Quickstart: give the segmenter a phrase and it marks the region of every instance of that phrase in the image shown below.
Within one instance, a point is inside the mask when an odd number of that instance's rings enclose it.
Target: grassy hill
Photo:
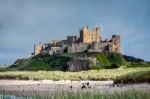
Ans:
[[[50,56],[51,55],[44,53],[42,53],[34,56],[32,56],[31,57],[24,59],[19,59],[15,61],[13,65],[10,66],[11,69],[18,70],[34,70],[32,71],[41,70],[63,70],[67,69],[66,64],[69,61],[75,58],[80,57],[91,57],[96,58],[101,65],[102,68],[103,65],[103,67],[107,66],[106,67],[113,65],[111,64],[124,65],[126,64],[126,62],[122,55],[121,54],[113,53],[68,53],[60,55],[56,55]],[[100,66],[96,66],[99,67],[100,67]]]
[[[26,59],[19,59],[15,61],[13,65],[10,66],[11,69],[16,70],[27,70],[31,71],[42,70],[63,70],[63,66],[65,65],[66,61],[70,60],[69,59],[68,57],[58,56],[49,56],[51,55],[44,53],[42,53],[35,56],[32,56]]]
[[[88,62],[90,63],[90,69],[101,69],[105,68],[106,69],[117,68],[121,66],[126,66],[130,67],[134,66],[138,66],[140,65],[145,66],[145,64],[149,65],[150,64],[143,61],[137,63],[133,62],[129,62],[129,61],[125,59],[123,55],[116,53],[104,52],[102,53],[66,53],[59,55],[50,55],[46,53],[41,53],[37,55],[29,57],[30,58],[23,59],[19,59],[14,62],[9,68],[9,69],[14,70],[24,70],[35,71],[40,70],[53,71],[57,70],[66,71],[68,67],[67,66],[67,62],[68,62],[76,58],[94,58],[96,59],[98,64],[93,64],[92,62]],[[81,64],[82,66],[82,63]]]

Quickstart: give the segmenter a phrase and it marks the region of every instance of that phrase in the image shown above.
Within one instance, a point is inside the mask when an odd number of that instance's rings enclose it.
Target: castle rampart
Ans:
[[[34,55],[38,54],[42,52],[46,52],[50,54],[55,54],[68,53],[83,52],[87,51],[88,52],[113,52],[120,53],[120,35],[112,35],[112,38],[110,39],[106,39],[102,41],[101,37],[100,36],[100,28],[98,27],[94,27],[96,28],[90,29],[89,27],[85,27],[80,30],[80,35],[79,39],[77,36],[67,36],[67,38],[66,40],[56,41],[54,40],[46,44],[41,44],[41,43],[34,46]]]

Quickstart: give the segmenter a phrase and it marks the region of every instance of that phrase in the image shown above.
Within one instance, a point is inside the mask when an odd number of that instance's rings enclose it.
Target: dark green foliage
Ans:
[[[111,68],[119,68],[120,65],[113,63],[112,65],[111,63]]]
[[[9,68],[5,67],[0,66],[0,72],[3,72],[9,70],[7,69]]]
[[[99,53],[99,55],[98,53],[96,57],[97,59],[102,65],[102,67],[110,69],[115,68],[117,68],[121,65],[126,65],[126,62],[122,55],[117,53]]]
[[[104,68],[102,66],[98,66],[94,65],[93,66],[92,65],[90,69],[95,70],[99,70]]]
[[[66,69],[66,63],[71,59],[69,57],[63,56],[51,56],[44,61],[48,63],[51,70],[61,70],[66,71],[67,67]]]
[[[103,66],[103,68],[107,69],[111,69],[118,68],[121,66],[115,63],[111,63],[113,64],[107,66]]]
[[[122,55],[118,53],[108,52],[104,52],[100,53],[96,52],[91,52],[87,53],[74,53],[64,54],[70,57],[96,57],[99,62],[101,65],[102,66],[96,66],[94,65],[90,68],[92,69],[96,69],[99,70],[97,69],[108,68],[114,68],[112,67],[116,68],[120,66],[121,65],[126,65],[127,63],[123,56]],[[114,65],[115,63],[115,67]]]
[[[49,54],[45,53],[41,53],[39,54],[26,59],[21,59],[17,60],[14,64],[9,67],[9,68],[19,70],[28,70],[32,71],[43,70],[51,70],[49,71],[54,70],[65,70],[66,68],[65,66],[66,62],[70,60],[70,58],[66,56],[55,55],[51,56]]]
[[[18,67],[18,65],[14,64],[9,67],[10,68],[14,68]]]
[[[45,57],[34,59],[34,61],[29,65],[27,70],[63,70],[66,68],[64,67],[66,63],[69,59],[68,57],[60,56],[48,56],[50,57]]]
[[[39,58],[34,60],[33,60],[26,69],[27,70],[48,70],[49,69],[48,66],[49,68],[48,64],[43,60],[45,59]]]

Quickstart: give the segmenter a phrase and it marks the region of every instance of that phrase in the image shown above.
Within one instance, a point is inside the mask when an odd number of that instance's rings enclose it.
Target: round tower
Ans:
[[[120,53],[120,35],[112,35],[113,47],[114,45],[113,49],[115,52]]]

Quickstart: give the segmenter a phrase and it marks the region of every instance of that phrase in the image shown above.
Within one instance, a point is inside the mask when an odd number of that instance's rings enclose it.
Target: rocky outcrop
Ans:
[[[75,58],[68,62],[67,61],[67,65],[68,69],[66,70],[74,72],[79,71],[85,70],[89,70],[93,64],[95,65],[99,63],[97,62],[96,58],[89,58],[91,57],[87,58],[79,57],[77,58]]]
[[[88,70],[90,69],[90,61],[86,59],[72,59],[71,61],[67,62],[68,71],[75,72],[77,71]]]

